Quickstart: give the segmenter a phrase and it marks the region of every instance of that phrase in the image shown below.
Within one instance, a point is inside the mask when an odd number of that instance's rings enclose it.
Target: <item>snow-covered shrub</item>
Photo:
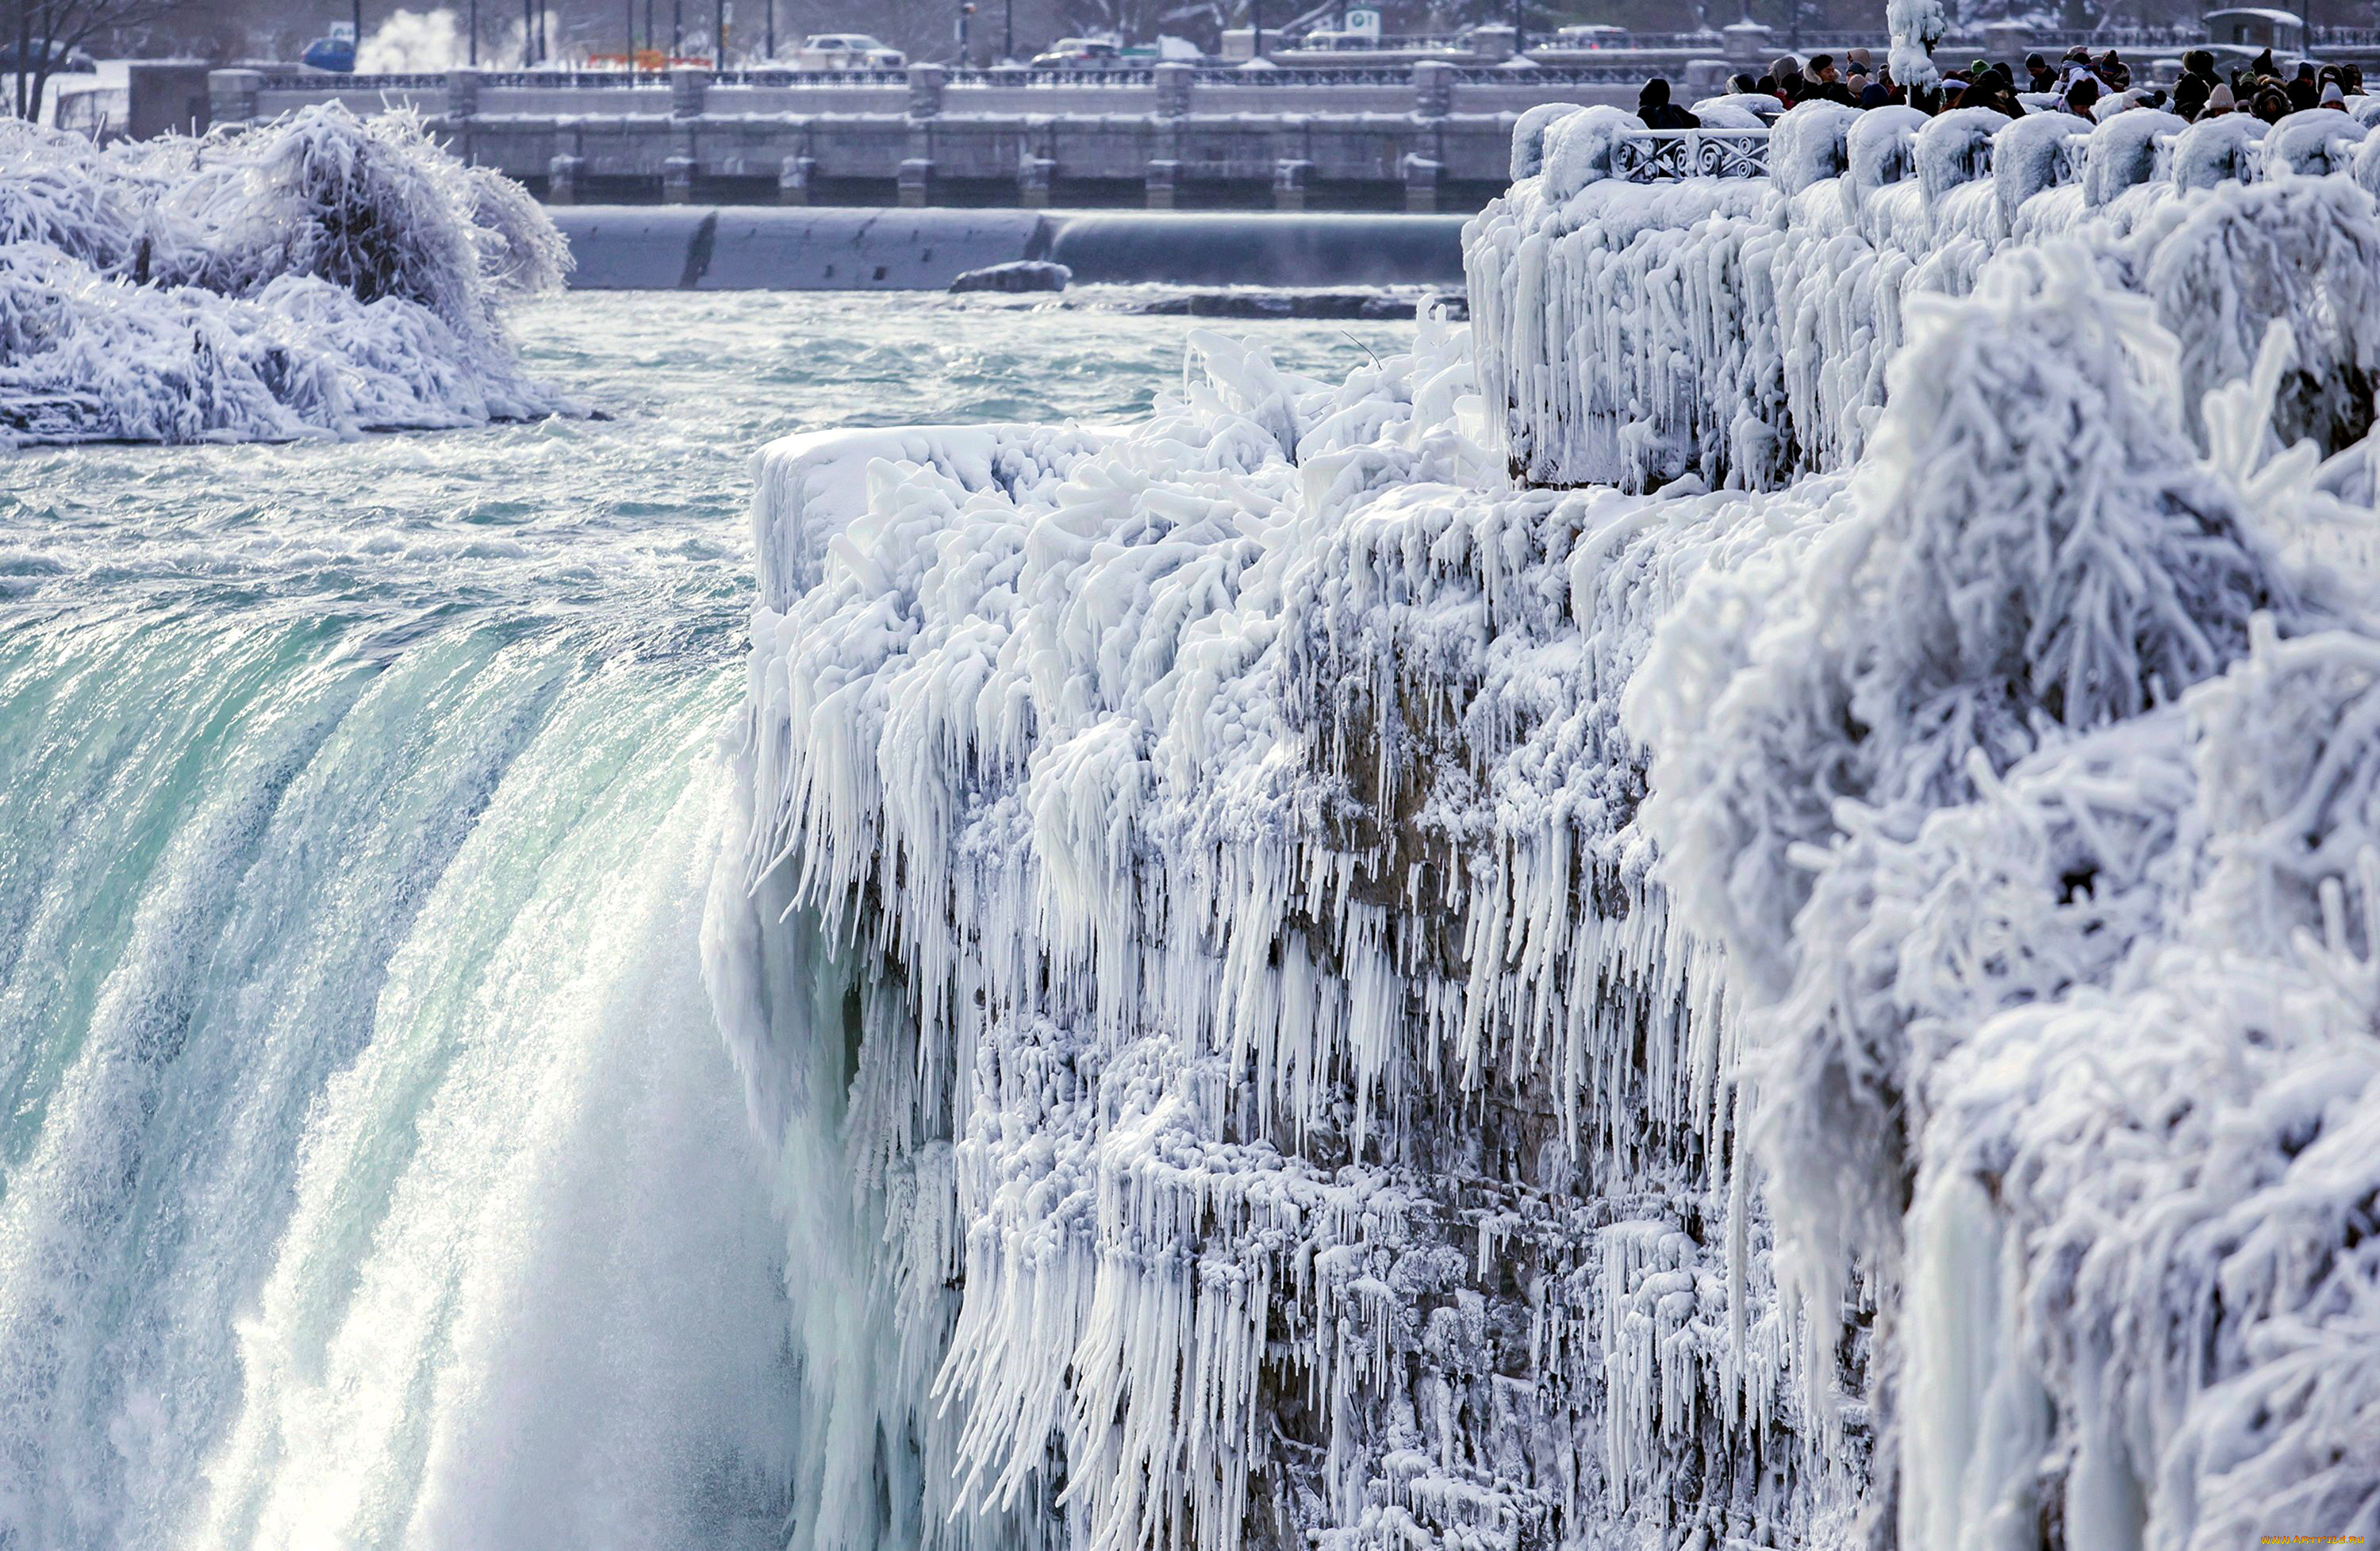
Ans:
[[[517,185],[447,156],[404,114],[362,121],[329,103],[265,125],[98,149],[81,138],[9,121],[0,135],[0,437],[14,441],[250,439],[468,424],[553,412],[560,402],[522,377],[500,317],[505,301],[559,285],[569,257],[553,225]]]
[[[2059,236],[2089,246],[2112,279],[2156,297],[2200,393],[2243,376],[2271,323],[2289,321],[2309,353],[2279,429],[2334,451],[2361,438],[2375,384],[2368,357],[2380,320],[2370,243],[2380,208],[2346,169],[2363,129],[2343,115],[2310,115],[2259,153],[2254,122],[2237,116],[2192,126],[2145,109],[2116,115],[2085,136],[2070,115],[2008,120],[1980,108],[1928,117],[1903,108],[1852,114],[1815,103],[1783,117],[1771,134],[1772,181],[1730,188],[1725,179],[1640,187],[1609,180],[1610,141],[1633,121],[1584,111],[1554,123],[1544,173],[1522,178],[1467,227],[1466,263],[1485,387],[1502,411],[1495,425],[1515,478],[1558,487],[1594,479],[1649,490],[1691,470],[1706,481],[1773,489],[1803,473],[1849,467],[1860,456],[1887,391],[1883,365],[1904,342],[1903,309],[1920,293],[1965,294],[1991,253]]]

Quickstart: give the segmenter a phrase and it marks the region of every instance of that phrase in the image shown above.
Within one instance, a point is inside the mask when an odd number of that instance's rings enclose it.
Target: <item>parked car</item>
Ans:
[[[346,74],[353,72],[356,56],[356,45],[352,40],[344,38],[322,38],[310,42],[301,54],[300,64],[308,68],[333,73]]]
[[[1575,24],[1558,28],[1555,36],[1559,47],[1579,49],[1623,49],[1630,46],[1630,35],[1627,30],[1617,26],[1599,24]]]
[[[832,70],[874,68],[902,68],[908,63],[905,53],[890,47],[870,34],[820,34],[807,37],[793,57],[794,68],[807,70]]]
[[[0,74],[10,75],[28,73],[40,68],[45,57],[50,74],[84,74],[97,72],[96,60],[87,53],[53,40],[35,40],[21,55],[14,42],[0,46]]]
[[[1079,38],[1062,38],[1053,42],[1050,49],[1035,56],[1029,64],[1036,68],[1079,69],[1101,69],[1118,67],[1123,64],[1120,45],[1111,41]]]

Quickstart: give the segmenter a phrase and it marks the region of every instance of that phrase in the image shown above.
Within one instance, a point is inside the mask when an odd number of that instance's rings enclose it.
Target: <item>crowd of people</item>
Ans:
[[[2013,118],[2038,112],[2068,113],[2095,122],[2132,107],[2162,108],[2191,121],[2237,112],[2271,123],[2293,112],[2320,107],[2346,111],[2346,99],[2363,92],[2360,67],[2301,62],[2286,76],[2269,50],[2224,77],[2211,50],[2196,49],[2183,55],[2181,74],[2171,88],[2134,86],[2131,68],[2112,47],[2095,57],[2079,44],[2054,64],[2039,53],[2028,55],[2020,68],[1976,58],[1970,66],[1945,69],[1935,86],[1912,88],[1900,83],[1864,48],[1848,49],[1840,63],[1830,55],[1779,57],[1765,75],[1737,74],[1730,83],[1736,94],[1773,96],[1784,111],[1810,102],[1831,102],[1862,109],[1907,104],[1931,114],[1961,107],[1990,109]],[[1674,103],[1666,79],[1648,79],[1640,95],[1639,117],[1651,129],[1702,128],[1698,115]]]

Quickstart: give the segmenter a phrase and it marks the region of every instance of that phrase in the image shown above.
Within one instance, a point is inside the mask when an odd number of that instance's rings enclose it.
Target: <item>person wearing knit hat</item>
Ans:
[[[2219,116],[2234,112],[2236,105],[2235,95],[2228,84],[2218,82],[2208,94],[2206,102],[2199,115],[2201,119]]]
[[[1862,73],[1871,73],[1873,61],[1869,50],[1864,47],[1853,47],[1846,50],[1845,60],[1848,67],[1859,69]]]
[[[2343,93],[2337,82],[2333,81],[2323,86],[2318,105],[2323,108],[2335,109],[2342,113],[2347,111]]]

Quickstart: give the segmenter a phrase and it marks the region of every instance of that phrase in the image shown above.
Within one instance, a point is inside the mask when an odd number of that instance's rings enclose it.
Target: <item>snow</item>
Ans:
[[[707,965],[763,1133],[849,1220],[793,1286],[795,1343],[851,1448],[794,1507],[794,1544],[1163,1547],[1998,1545],[2228,1546],[2287,1524],[2380,1533],[2380,550],[2368,430],[2380,347],[2380,207],[2353,176],[2176,179],[2190,140],[2144,113],[2140,128],[1789,115],[1766,179],[1624,185],[1604,176],[1626,115],[1585,108],[1547,121],[1541,160],[1467,231],[1473,325],[1423,316],[1414,349],[1328,384],[1283,371],[1257,342],[1194,333],[1179,389],[1130,426],[914,428],[787,438],[755,459],[756,609],[738,772],[745,841],[713,893]]]
[[[2353,363],[2338,392],[2355,398],[2375,316],[2362,273],[2333,274],[2330,265],[2363,263],[2373,230],[2370,201],[2312,171],[2350,164],[2380,176],[2359,126],[2335,111],[2251,142],[2257,127],[2239,115],[2196,126],[2139,109],[2093,128],[2067,116],[2005,119],[1986,110],[1828,112],[1815,104],[1784,116],[1771,136],[1772,179],[1632,185],[1610,180],[1610,141],[1628,131],[1626,115],[1589,108],[1555,122],[1543,173],[1524,179],[1469,225],[1465,258],[1483,380],[1510,467],[1536,483],[1598,481],[1647,490],[1690,474],[1708,484],[1776,488],[1807,473],[1848,467],[1858,459],[1885,395],[1885,363],[1903,339],[1902,311],[1919,294],[1963,294],[1991,254],[2057,234],[2092,247],[2121,283],[2155,299],[2165,324],[2187,342],[2201,392],[2244,374],[2271,321],[2292,320],[2301,343]],[[2369,414],[2342,403],[2324,406],[2325,449],[2358,436]],[[2247,180],[2239,195],[2180,202],[2176,192]]]
[[[98,149],[78,136],[0,122],[0,445],[49,442],[277,440],[532,418],[567,406],[521,374],[501,320],[509,298],[555,286],[569,260],[558,234],[528,194],[498,175],[455,162],[400,114],[362,122],[334,104],[305,110],[272,124],[195,139],[176,136]]]

